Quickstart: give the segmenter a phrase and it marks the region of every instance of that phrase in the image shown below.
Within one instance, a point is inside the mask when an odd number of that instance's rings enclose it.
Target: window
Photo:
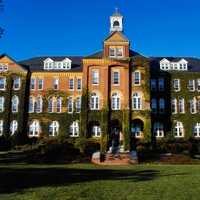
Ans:
[[[178,79],[174,79],[173,82],[173,87],[175,91],[180,91],[180,80]]]
[[[56,121],[54,121],[50,124],[49,129],[49,136],[57,136],[59,132],[59,123]]]
[[[36,108],[35,108],[37,113],[41,113],[42,112],[43,104],[43,100],[41,96],[38,96],[36,99]]]
[[[157,101],[154,97],[151,101],[151,109],[153,113],[157,113]]]
[[[3,120],[0,120],[0,136],[4,135],[3,134],[3,127],[4,129],[3,124]]]
[[[5,90],[6,84],[6,78],[2,77],[0,77],[0,90]]]
[[[188,83],[188,87],[189,91],[195,91],[195,80],[189,80]]]
[[[44,80],[42,79],[38,79],[38,90],[43,90]]]
[[[135,110],[141,110],[142,108],[141,97],[139,93],[134,93],[132,99],[132,109]]]
[[[50,113],[54,112],[54,106],[53,97],[50,97],[48,101],[48,112]]]
[[[68,97],[67,105],[68,113],[73,113],[73,98],[72,97]]]
[[[134,124],[136,125],[131,125],[131,133],[137,138],[141,138],[142,136],[142,128],[141,124]]]
[[[3,72],[8,71],[8,64],[2,63],[0,63],[0,72]]]
[[[98,85],[99,83],[99,71],[95,70],[96,71],[92,71],[92,84],[94,85]]]
[[[196,123],[196,124],[193,128],[193,136],[196,137],[200,137],[200,123]]]
[[[123,48],[121,47],[117,47],[116,50],[116,57],[123,57]]]
[[[79,125],[77,121],[74,121],[70,126],[70,131],[69,129],[70,137],[78,137],[79,135]]]
[[[77,97],[76,100],[76,112],[79,113],[81,112],[81,97]]]
[[[14,135],[18,128],[18,122],[15,120],[13,120],[10,125],[10,129],[11,135]]]
[[[82,90],[82,79],[79,79],[78,77],[77,82],[77,90],[80,90],[78,91]]]
[[[197,82],[197,90],[200,91],[200,79],[198,79]]]
[[[20,88],[21,81],[20,77],[15,77],[13,81],[13,89],[15,90],[19,90]]]
[[[141,73],[137,71],[135,72],[134,73],[134,85],[140,85],[141,83]]]
[[[94,125],[92,128],[92,136],[95,137],[100,137],[101,135],[101,129],[99,125]]]
[[[62,111],[62,97],[57,97],[56,106],[56,111],[57,113],[61,113]]]
[[[200,99],[198,99],[197,106],[198,111],[200,114]]]
[[[114,58],[119,58],[123,57],[123,47],[109,47],[109,57]]]
[[[196,113],[196,100],[197,99],[193,98],[189,100],[190,110],[190,111],[192,114]]]
[[[93,110],[99,110],[100,99],[98,95],[96,93],[92,93],[90,99],[90,109]]]
[[[115,85],[119,85],[120,83],[120,73],[118,71],[114,71],[113,74],[113,84]]]
[[[18,112],[19,100],[18,96],[13,96],[12,99],[12,111],[13,113],[17,113]]]
[[[176,114],[177,112],[177,101],[174,97],[171,101],[171,108],[172,114]]]
[[[29,137],[38,137],[41,129],[40,126],[39,121],[35,120],[30,124],[29,129]]]
[[[185,107],[184,98],[180,97],[182,98],[179,98],[179,106],[178,104],[179,108],[179,112],[181,113],[185,113]]]
[[[159,122],[155,122],[153,126],[153,132],[155,137],[159,138],[160,137],[164,137],[164,128],[163,124]]]
[[[157,90],[157,86],[156,79],[151,79],[150,83],[151,89],[151,91],[156,91]]]
[[[182,122],[176,122],[174,129],[174,136],[178,138],[179,137],[184,137],[184,130]]]
[[[159,91],[164,91],[164,86],[165,88],[164,83],[164,79],[162,78],[161,77],[158,81],[158,85]]]
[[[59,88],[59,78],[58,80],[57,78],[53,80],[53,88],[54,90],[58,90]]]
[[[120,95],[118,93],[114,93],[112,96],[112,102],[111,100],[112,103],[111,104],[112,110],[120,110],[121,105],[120,100]]]
[[[31,78],[31,82],[30,87],[31,90],[35,90],[36,80],[35,78]]]
[[[69,90],[74,90],[74,80],[75,79],[71,78],[69,80]]]
[[[1,96],[0,99],[0,112],[4,112],[4,108],[5,98]]]
[[[165,100],[161,98],[159,101],[159,111],[160,113],[164,113],[165,111]]]

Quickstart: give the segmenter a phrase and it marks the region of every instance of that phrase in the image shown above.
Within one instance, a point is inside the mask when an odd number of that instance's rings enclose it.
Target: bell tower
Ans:
[[[110,18],[110,31],[111,33],[116,31],[121,32],[123,32],[123,17],[120,13],[118,9],[119,8],[116,8],[114,13],[113,14]]]

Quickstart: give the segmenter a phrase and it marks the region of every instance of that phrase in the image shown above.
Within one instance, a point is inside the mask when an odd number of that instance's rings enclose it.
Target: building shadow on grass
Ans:
[[[158,175],[160,171],[152,170],[143,170],[139,171],[129,170],[122,170],[100,169],[89,169],[55,168],[28,168],[22,169],[14,168],[4,167],[0,169],[0,193],[10,193],[19,191],[24,189],[31,188],[46,186],[64,186],[76,183],[88,182],[98,180],[127,180],[135,182],[142,181],[147,181],[155,179]]]

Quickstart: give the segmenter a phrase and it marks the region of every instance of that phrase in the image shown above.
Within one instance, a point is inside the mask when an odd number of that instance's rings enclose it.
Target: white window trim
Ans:
[[[13,90],[17,91],[20,90],[21,86],[21,78],[20,77],[15,77],[13,81],[13,86]],[[14,87],[15,85],[15,83],[14,83],[16,79],[16,78],[19,79],[19,87],[17,88]]]
[[[69,78],[69,91],[74,91],[74,78]],[[70,85],[71,86],[70,82],[71,84],[71,80],[73,84],[72,85],[73,87],[71,89]]]
[[[38,90],[41,91],[44,89],[44,79],[39,78],[38,81]],[[42,81],[42,88],[39,88],[39,82]]]
[[[58,136],[59,132],[59,125],[58,121],[52,121],[52,122],[49,126],[49,136],[52,137]],[[52,134],[50,134],[51,132],[50,131],[52,128]]]
[[[133,82],[134,86],[141,86],[141,72],[139,71],[135,71],[134,74],[134,78],[133,76],[134,80]],[[136,78],[135,80],[136,74],[137,72],[139,75],[139,83],[136,83]]]
[[[98,69],[94,69],[92,70],[91,75],[92,75],[92,80],[91,81],[92,81],[92,85],[99,85],[100,82],[100,74]],[[94,77],[94,73],[96,73],[97,74],[97,77]],[[94,82],[95,79],[98,81]],[[94,78],[96,78],[94,79]]]
[[[113,71],[112,72],[112,84],[115,86],[119,86],[120,84],[120,70],[115,70]],[[114,80],[114,74],[117,73],[118,73],[118,83],[114,83],[115,78]]]
[[[6,89],[6,78],[4,77],[0,77],[1,78],[3,79],[4,83],[4,88],[0,88],[0,91],[5,91]]]
[[[79,127],[79,123],[76,121],[74,121],[70,126],[70,132],[72,129],[72,133],[70,133],[70,137],[74,137],[75,138],[79,137],[79,130],[80,132]],[[76,132],[76,128],[78,132],[77,134]]]

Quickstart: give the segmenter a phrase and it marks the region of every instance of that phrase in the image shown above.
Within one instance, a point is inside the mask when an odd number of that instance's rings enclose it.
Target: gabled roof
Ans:
[[[119,31],[114,31],[116,32],[112,32],[104,41],[105,42],[117,42],[115,41],[119,40],[119,42],[129,42],[128,38],[121,32]],[[116,37],[117,36],[119,37]]]

